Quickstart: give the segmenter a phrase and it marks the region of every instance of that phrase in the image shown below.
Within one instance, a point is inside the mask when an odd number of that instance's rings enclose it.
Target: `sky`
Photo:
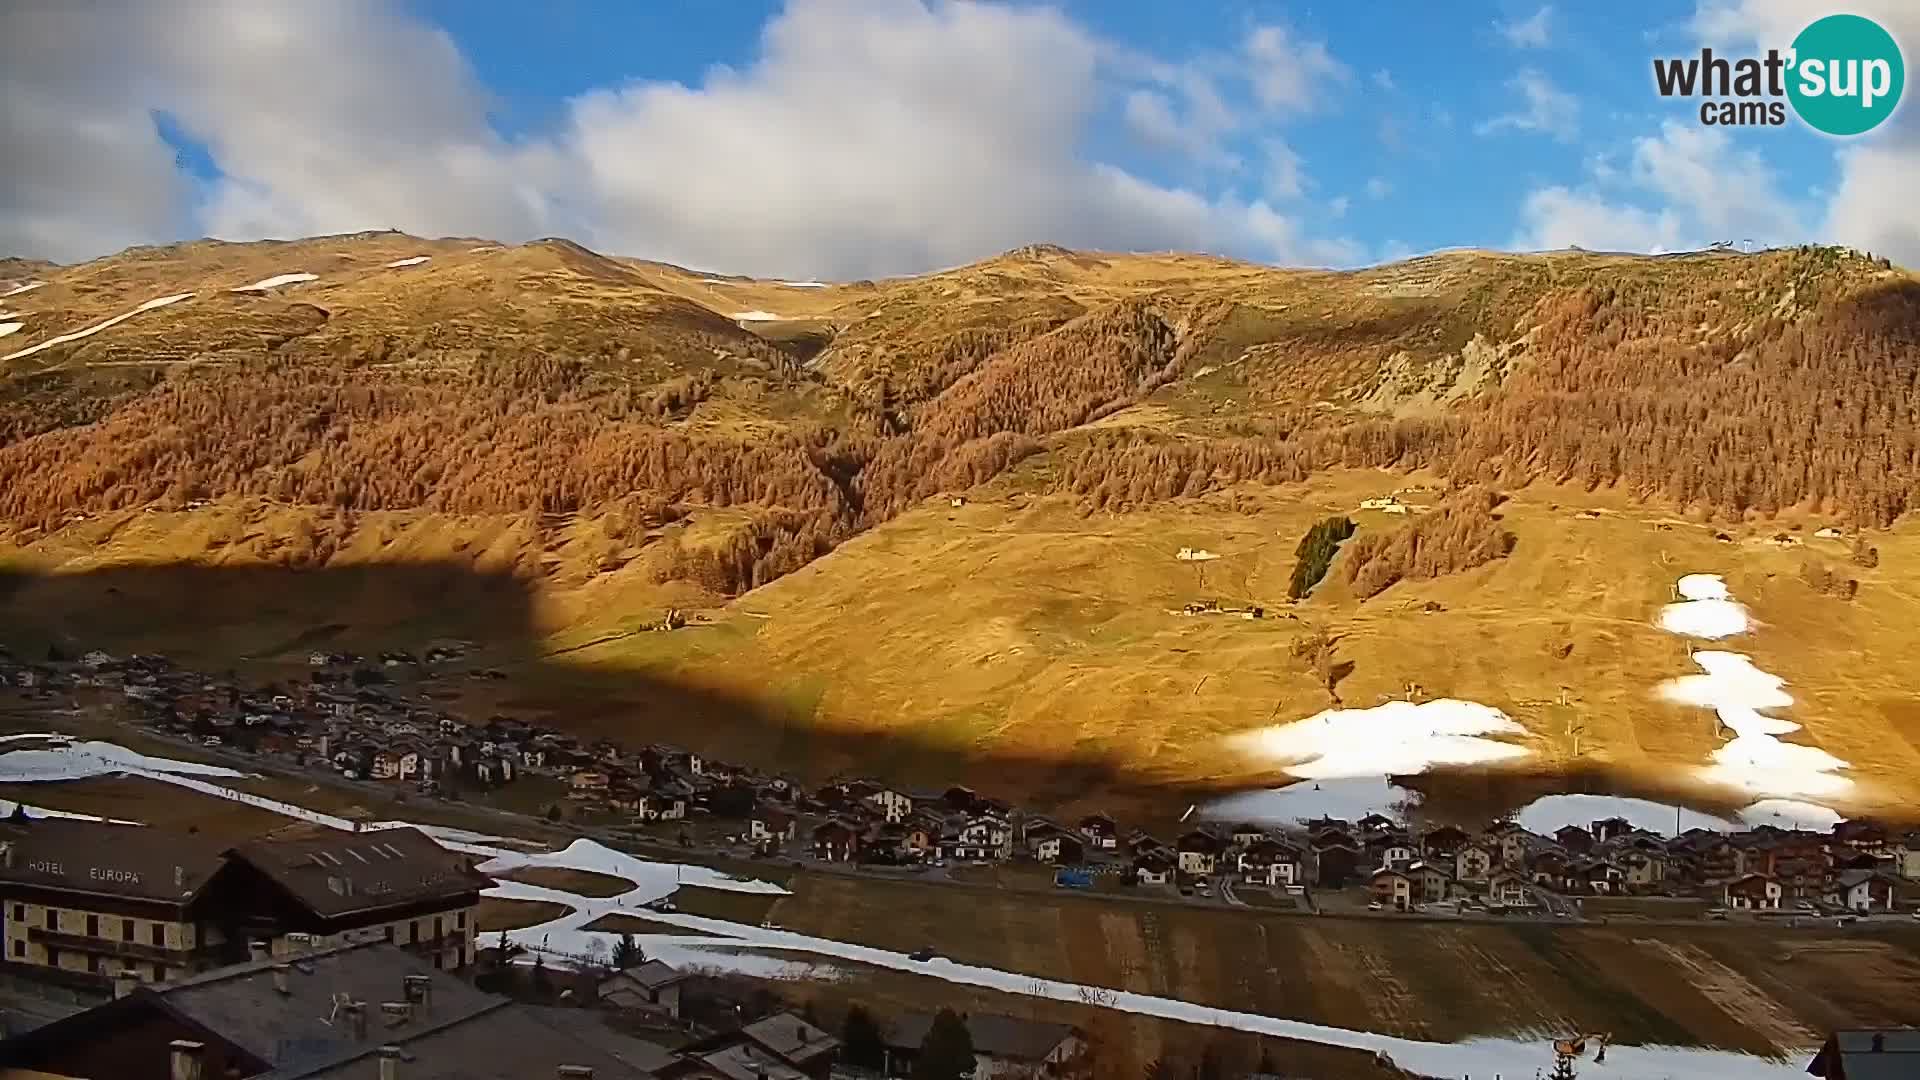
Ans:
[[[1195,250],[1284,265],[1360,266],[1445,247],[1662,251],[1731,243],[1839,242],[1920,266],[1920,110],[1907,105],[1867,136],[1835,140],[1801,125],[1724,128],[1700,124],[1697,104],[1656,95],[1652,58],[1782,48],[1827,6],[1805,0],[1674,0],[1315,3],[949,2],[942,0],[550,0],[534,5],[477,0],[178,0],[6,0],[0,33],[0,253],[75,262],[129,247],[206,236],[238,240],[388,228],[510,241],[565,235],[596,249],[726,273],[844,279],[930,271],[1040,241],[1099,250]],[[1920,2],[1855,0],[1901,41],[1920,41]]]

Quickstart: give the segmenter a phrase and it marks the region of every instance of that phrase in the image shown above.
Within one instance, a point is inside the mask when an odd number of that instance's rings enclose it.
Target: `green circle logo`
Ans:
[[[1870,19],[1850,14],[1835,14],[1810,23],[1793,41],[1788,96],[1797,114],[1814,129],[1833,136],[1855,136],[1875,128],[1893,113],[1904,89],[1904,62],[1899,46],[1887,31]]]

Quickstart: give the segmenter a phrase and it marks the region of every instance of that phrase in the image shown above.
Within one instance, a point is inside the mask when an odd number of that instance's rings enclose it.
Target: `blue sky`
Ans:
[[[204,233],[237,239],[383,226],[518,239],[562,233],[597,247],[737,272],[850,276],[925,270],[1034,240],[1093,247],[1202,249],[1275,262],[1355,265],[1448,246],[1670,249],[1726,240],[1845,242],[1920,261],[1920,217],[1898,193],[1920,156],[1913,109],[1849,146],[1790,122],[1780,127],[1704,128],[1694,102],[1665,102],[1653,92],[1650,58],[1781,45],[1824,7],[1795,0],[1580,3],[1097,3],[960,5],[931,0],[741,0],[724,3],[554,0],[534,8],[490,0],[341,0],[324,6],[208,0],[205,25],[140,24],[144,8],[129,0],[127,18],[89,29],[67,12],[0,81],[22,108],[74,109],[74,129],[108,140],[88,169],[141,176],[154,207],[83,206],[72,182],[0,188],[0,244],[73,257],[102,246]],[[112,64],[130,86],[122,99],[53,71]],[[1899,37],[1920,31],[1914,3],[1864,0]],[[98,44],[100,34],[135,37],[120,57]]]

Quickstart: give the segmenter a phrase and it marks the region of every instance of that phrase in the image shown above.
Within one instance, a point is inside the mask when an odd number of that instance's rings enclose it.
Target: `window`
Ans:
[[[419,924],[418,920],[414,920],[409,923],[409,943],[411,944],[419,942]]]
[[[153,945],[157,947],[165,947],[165,929],[163,924],[155,923],[151,929],[151,940]]]
[[[436,952],[433,956],[433,966],[437,969],[441,969],[443,965],[441,953]]]
[[[86,936],[95,937],[99,936],[99,916],[90,914],[86,918]]]
[[[153,979],[157,982],[165,982],[165,969],[163,965],[157,963],[153,965]]]
[[[46,917],[45,922],[47,929],[56,931],[59,929],[58,912],[56,908],[48,907],[45,913]]]
[[[26,952],[25,943],[23,940],[17,938],[12,941],[12,955],[16,958],[23,958]]]
[[[16,903],[13,907],[13,917],[15,921],[23,922],[27,919],[25,905]]]
[[[93,974],[100,974],[103,970],[103,958],[97,955],[89,955],[87,958],[87,970]]]
[[[456,913],[456,927],[463,930],[467,927],[467,914],[464,910]]]
[[[122,933],[122,941],[131,942],[135,940],[136,932],[135,920],[128,918],[123,920]]]
[[[386,942],[391,943],[395,940],[395,927],[390,924],[384,927],[384,937]]]
[[[437,940],[443,936],[443,921],[442,917],[437,916],[434,918],[433,937]]]

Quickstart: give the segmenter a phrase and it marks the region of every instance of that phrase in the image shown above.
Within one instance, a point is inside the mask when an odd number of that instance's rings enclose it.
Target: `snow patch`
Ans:
[[[1391,701],[1372,708],[1326,711],[1308,719],[1228,736],[1231,749],[1267,762],[1284,765],[1288,774],[1305,779],[1331,779],[1420,774],[1437,765],[1464,766],[1528,757],[1528,749],[1484,737],[1490,735],[1525,735],[1525,729],[1497,708],[1458,699],[1437,699],[1423,702]]]
[[[0,298],[10,297],[21,294],[43,287],[45,282],[34,281],[22,284],[0,293]]]
[[[421,255],[393,261],[385,264],[385,268],[403,268],[422,264],[430,260],[430,256]]]
[[[1533,833],[1548,835],[1569,824],[1586,828],[1593,822],[1613,818],[1624,818],[1635,827],[1670,837],[1697,828],[1719,831],[1735,831],[1735,824],[1723,818],[1645,799],[1598,794],[1569,793],[1544,796],[1522,808],[1515,817],[1518,823]]]
[[[24,323],[20,322],[8,322],[4,323],[0,323],[0,337],[5,337],[19,331],[24,327]]]
[[[302,272],[295,272],[269,277],[251,284],[234,288],[232,292],[245,292],[264,291],[286,285],[316,280],[318,275]]]
[[[1384,776],[1300,782],[1269,790],[1240,792],[1211,801],[1201,811],[1206,819],[1218,821],[1244,821],[1263,824],[1282,825],[1328,816],[1352,821],[1376,813],[1404,820],[1405,808],[1417,805],[1422,798],[1418,792],[1393,784]]]
[[[771,321],[782,320],[784,316],[757,309],[750,311],[735,313],[729,317],[736,321]]]
[[[143,303],[131,311],[78,331],[52,338],[26,349],[0,357],[0,361],[16,359],[31,355],[45,349],[91,336],[144,312],[154,310],[191,298],[195,294],[191,292],[158,298]]]
[[[96,741],[85,741],[58,748],[14,750],[0,755],[0,783],[23,783],[73,780],[125,772],[181,774],[238,778],[245,774],[229,768],[148,756],[111,743]]]
[[[1800,730],[1800,724],[1762,712],[1790,707],[1794,703],[1781,678],[1758,669],[1746,655],[1708,649],[1691,654],[1702,673],[1667,680],[1658,687],[1659,696],[1676,703],[1715,710],[1721,724],[1733,733],[1733,738],[1710,754],[1710,763],[1697,771],[1701,779],[1767,799],[1830,798],[1847,794],[1854,781],[1837,773],[1850,764],[1817,747],[1783,741],[1778,737]],[[1660,625],[1673,632],[1690,636],[1723,637],[1745,632],[1749,625],[1745,608],[1732,599],[1719,576],[1694,574],[1680,578],[1677,588],[1688,601],[1666,607]],[[1802,818],[1825,808],[1801,803],[1792,812]]]
[[[1669,604],[1662,610],[1659,620],[1661,628],[1675,634],[1714,640],[1744,633],[1752,626],[1747,608],[1733,600],[1724,581],[1719,575],[1703,574],[1689,574],[1680,578],[1676,587],[1684,602]]]
[[[777,281],[775,284],[786,287],[793,288],[824,288],[829,287],[829,283],[811,280],[809,281]]]
[[[1745,825],[1752,827],[1768,824],[1787,829],[1799,829],[1826,832],[1843,820],[1842,816],[1831,808],[1812,803],[1785,799],[1763,799],[1741,810],[1738,814]]]

